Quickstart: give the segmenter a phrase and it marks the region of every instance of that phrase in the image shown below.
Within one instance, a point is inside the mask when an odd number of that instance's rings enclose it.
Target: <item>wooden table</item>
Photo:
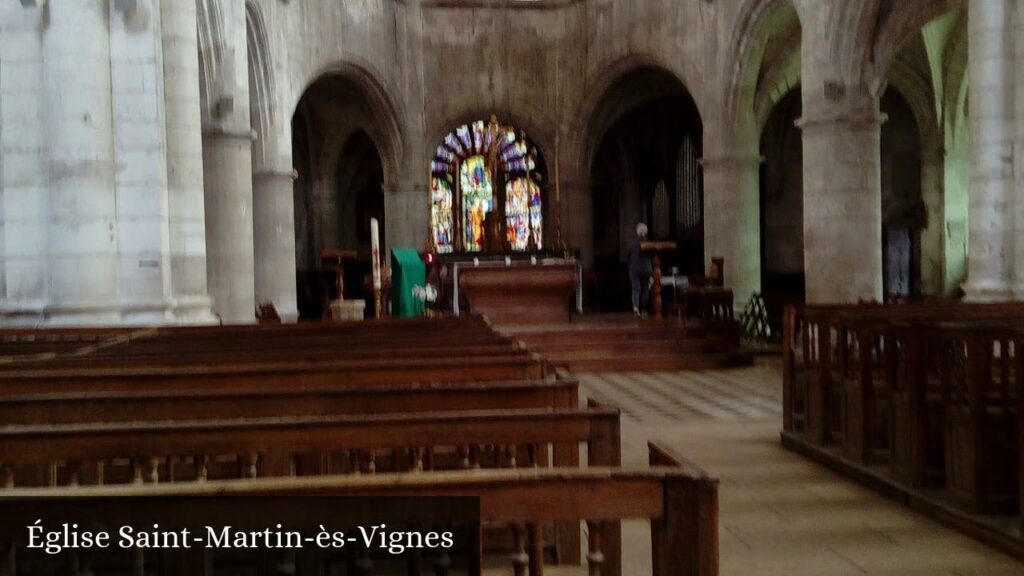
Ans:
[[[475,265],[458,266],[456,279],[458,291],[462,291],[466,296],[471,312],[486,315],[492,322],[507,324],[568,323],[571,319],[570,303],[578,288],[579,274],[577,263],[564,262],[544,264],[488,262]]]

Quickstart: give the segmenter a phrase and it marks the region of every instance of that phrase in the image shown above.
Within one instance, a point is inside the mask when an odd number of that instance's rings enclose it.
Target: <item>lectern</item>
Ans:
[[[325,249],[321,254],[321,263],[325,269],[333,268],[335,279],[336,299],[331,301],[329,288],[324,285],[324,299],[323,318],[335,320],[362,320],[365,307],[365,302],[361,300],[345,301],[344,296],[344,271],[346,262],[354,262],[359,254],[354,250]]]
[[[652,260],[653,284],[653,291],[652,295],[654,320],[662,320],[662,296],[661,273],[661,253],[676,250],[677,246],[676,242],[663,241],[661,242],[641,242],[641,249],[642,252],[651,256]]]

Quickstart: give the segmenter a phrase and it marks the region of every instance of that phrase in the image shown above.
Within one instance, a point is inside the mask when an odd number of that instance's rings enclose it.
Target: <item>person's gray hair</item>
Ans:
[[[641,222],[637,224],[636,228],[636,232],[638,236],[647,236],[648,232],[648,228],[646,224]]]

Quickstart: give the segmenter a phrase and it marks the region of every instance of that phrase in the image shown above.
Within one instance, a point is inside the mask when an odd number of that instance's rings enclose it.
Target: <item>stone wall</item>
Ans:
[[[965,132],[964,106],[966,55],[957,23],[966,17],[964,3],[953,0],[728,0],[348,0],[344,1],[196,0],[197,14],[171,9],[176,0],[32,0],[0,4],[0,313],[9,322],[194,322],[209,319],[209,306],[223,321],[249,322],[256,303],[273,302],[287,319],[295,311],[295,198],[290,192],[297,167],[300,185],[313,187],[329,207],[345,134],[364,129],[376,145],[383,166],[388,246],[423,246],[427,230],[427,175],[430,157],[443,135],[459,124],[493,114],[528,131],[561,183],[563,238],[590,263],[594,251],[594,197],[590,177],[595,148],[615,119],[652,96],[644,87],[620,81],[642,68],[656,68],[678,80],[698,107],[704,131],[706,255],[726,257],[726,274],[742,302],[761,285],[759,186],[761,126],[783,94],[797,85],[801,93],[803,236],[802,262],[811,301],[850,301],[882,297],[882,177],[879,101],[887,83],[916,86],[908,99],[931,147],[921,177],[929,184],[927,244],[931,291],[950,293],[962,277],[964,239],[970,235],[972,284],[980,295],[1013,293],[1021,234],[1008,219],[987,230],[984,213],[1004,204],[1011,215],[1024,188],[1010,178],[997,191],[981,172],[1002,143],[983,142],[974,148],[969,228],[962,181],[965,146],[950,133]],[[973,78],[972,109],[1006,121],[1024,95],[1014,74],[1014,27],[1022,19],[1011,0],[971,0],[978,14],[971,37],[1003,38],[975,63],[997,76]],[[292,121],[301,100],[325,79],[338,79],[348,88],[331,94],[334,117],[321,117],[319,151],[305,176],[293,155]],[[179,93],[178,84],[199,85],[204,207],[196,206],[195,161],[181,145],[194,135],[195,92]],[[946,14],[917,52],[901,60],[901,50],[927,23]],[[181,46],[192,46],[186,30],[194,18],[199,67],[193,72]],[[86,160],[98,169],[66,176],[60,166]],[[298,218],[318,219],[317,204],[302,203]],[[983,96],[991,86],[1009,87],[998,101]],[[786,270],[798,268],[789,256],[776,258]],[[56,35],[74,20],[63,41]]]

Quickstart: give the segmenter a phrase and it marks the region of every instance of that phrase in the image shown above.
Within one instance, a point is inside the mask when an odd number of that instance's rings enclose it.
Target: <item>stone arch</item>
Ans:
[[[945,65],[943,119],[946,137],[946,143],[948,147],[954,146],[969,137],[969,129],[967,117],[968,73],[968,31],[966,17],[962,17],[958,21],[947,47],[944,58]]]
[[[801,79],[801,62],[799,49],[785,58],[773,64],[762,76],[762,87],[757,90],[753,103],[754,120],[759,135],[763,130],[765,125],[775,106],[792,91],[799,88]]]
[[[941,133],[932,86],[927,79],[923,78],[909,65],[896,59],[889,68],[887,77],[891,87],[897,90],[910,107],[913,112],[918,128],[923,150],[938,149],[941,145],[940,137]]]
[[[898,3],[899,9],[893,11],[879,28],[873,49],[874,73],[880,78],[885,77],[890,66],[892,66],[901,45],[911,35],[917,33],[930,21],[945,13],[958,9],[963,0],[911,0]]]
[[[219,96],[216,80],[219,76],[221,66],[224,56],[224,30],[223,17],[219,3],[211,0],[196,0],[198,29],[197,36],[199,51],[200,100],[204,118],[209,118]]]
[[[259,6],[252,0],[247,0],[245,7],[246,11],[246,24],[249,76],[250,115],[252,128],[256,135],[253,150],[253,161],[258,166],[265,166],[269,164],[270,144],[269,139],[273,136],[276,119],[276,88],[272,65],[271,49],[265,21]]]
[[[445,136],[457,127],[481,120],[487,121],[492,115],[496,115],[499,121],[503,124],[513,126],[526,132],[530,141],[538,147],[542,156],[553,161],[555,154],[555,126],[547,126],[528,115],[520,114],[511,110],[474,107],[466,109],[452,115],[436,125],[430,126],[426,142],[426,151],[428,157],[423,160],[426,166],[433,157],[437,146],[441,144]]]
[[[747,102],[753,103],[756,99],[758,78],[762,65],[763,50],[771,32],[771,22],[780,12],[788,7],[794,11],[802,26],[802,20],[797,6],[790,0],[750,0],[741,11],[730,38],[730,49],[725,61],[725,68],[726,87],[724,108],[727,119],[736,119]],[[773,104],[786,94],[777,94],[772,103]],[[772,106],[768,106],[764,114],[765,121]],[[796,72],[799,78],[799,65]]]
[[[390,95],[398,92],[393,90],[380,80],[382,76],[368,63],[349,60],[330,64],[322,67],[312,74],[295,96],[289,106],[293,118],[301,100],[317,83],[330,78],[339,78],[349,82],[358,89],[369,108],[371,115],[367,132],[380,152],[385,173],[385,187],[390,188],[397,186],[405,142],[405,138],[402,126],[406,126],[404,113]]]
[[[706,122],[705,108],[691,89],[686,79],[657,58],[646,55],[631,55],[602,68],[606,72],[583,92],[588,95],[580,104],[572,118],[569,133],[569,161],[582,174],[588,173],[595,153],[605,132],[612,126],[635,104],[625,103],[609,111],[602,111],[602,106],[612,98],[624,82],[636,74],[654,74],[672,82],[677,89],[691,98],[701,119]],[[657,97],[657,92],[647,91],[644,99],[653,99]],[[594,119],[603,118],[602,127],[596,127]],[[639,95],[644,90],[632,90]]]
[[[828,36],[832,39],[830,49],[830,60],[838,65],[838,79],[848,86],[858,86],[869,75],[875,35],[877,29],[882,0],[846,0],[835,5],[835,11],[828,24]]]

